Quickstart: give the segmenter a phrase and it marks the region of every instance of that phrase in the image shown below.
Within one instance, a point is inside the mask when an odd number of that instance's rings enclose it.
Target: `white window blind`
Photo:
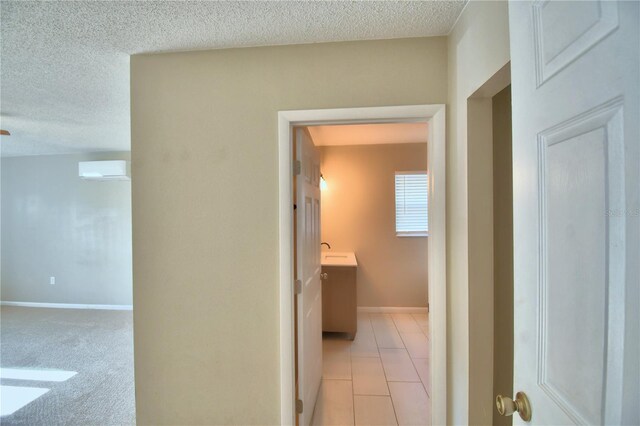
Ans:
[[[426,172],[396,172],[395,179],[395,184],[396,226],[396,232],[398,236],[424,236],[428,235],[428,176]]]

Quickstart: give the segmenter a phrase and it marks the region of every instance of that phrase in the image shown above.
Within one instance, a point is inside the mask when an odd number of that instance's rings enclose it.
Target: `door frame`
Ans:
[[[495,397],[493,388],[494,368],[494,346],[495,342],[494,329],[494,245],[493,184],[494,180],[493,157],[493,117],[492,98],[511,84],[511,62],[509,61],[467,98],[467,132],[468,158],[474,158],[473,162],[469,161],[467,167],[468,203],[468,253],[474,253],[468,257],[468,307],[469,311],[468,332],[469,343],[468,376],[468,402],[467,407],[469,424],[492,424],[494,411],[486,408],[494,406]]]
[[[428,122],[429,217],[430,228],[428,244],[428,288],[430,312],[430,338],[432,397],[432,424],[447,424],[447,298],[446,275],[446,225],[445,221],[446,205],[446,124],[444,104],[396,106],[278,111],[279,220],[280,342],[280,379],[281,425],[295,425],[295,374],[294,311],[293,234],[293,172],[292,149],[294,126],[329,124],[352,124],[398,122]]]

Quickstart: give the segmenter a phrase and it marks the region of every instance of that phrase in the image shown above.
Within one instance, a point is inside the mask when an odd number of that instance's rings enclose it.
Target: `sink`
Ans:
[[[353,267],[357,267],[357,261],[354,252],[336,252],[323,251],[321,254],[321,266],[334,266]]]

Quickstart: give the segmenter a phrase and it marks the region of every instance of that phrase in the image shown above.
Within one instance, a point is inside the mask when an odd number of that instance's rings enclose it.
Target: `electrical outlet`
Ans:
[[[53,276],[51,276],[49,281],[50,285],[55,285],[55,280],[57,279]]]

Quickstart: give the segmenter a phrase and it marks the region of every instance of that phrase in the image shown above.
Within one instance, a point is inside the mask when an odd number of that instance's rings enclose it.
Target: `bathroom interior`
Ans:
[[[427,278],[428,223],[427,122],[405,122],[306,126],[296,129],[297,138],[307,138],[317,150],[320,164],[321,316],[322,338],[322,376],[312,413],[299,418],[299,424],[330,425],[343,424],[430,424],[430,368]]]

